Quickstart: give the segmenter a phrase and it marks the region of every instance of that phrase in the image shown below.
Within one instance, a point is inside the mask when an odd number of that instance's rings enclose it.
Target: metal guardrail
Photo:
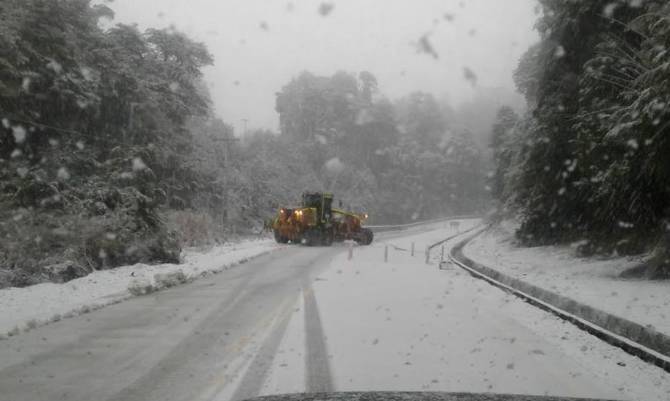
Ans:
[[[479,218],[482,216],[476,215],[462,215],[458,216],[452,216],[429,220],[397,225],[367,225],[363,227],[371,229],[375,232],[397,231],[412,228],[419,226],[438,223],[445,222],[453,220],[458,220]]]
[[[425,253],[426,259],[426,264],[429,264],[430,260],[430,254],[433,249],[453,239],[478,229],[483,230],[487,227],[480,224],[478,224],[464,231],[460,231],[448,237],[430,245],[426,249]],[[443,261],[444,255],[444,246],[442,249],[442,258],[441,262]]]

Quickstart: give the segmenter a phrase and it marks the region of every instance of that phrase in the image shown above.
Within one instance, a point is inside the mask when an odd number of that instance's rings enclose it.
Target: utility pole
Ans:
[[[234,133],[231,133],[230,137],[226,136],[221,137],[221,136],[212,135],[212,141],[219,142],[223,143],[223,151],[219,155],[222,168],[223,172],[223,209],[221,225],[225,229],[228,217],[229,191],[226,170],[228,164],[229,154],[229,143],[237,142],[240,140],[234,137]]]
[[[248,119],[244,118],[240,120],[243,122],[243,131],[242,135],[245,136],[246,136],[247,132],[247,127]]]

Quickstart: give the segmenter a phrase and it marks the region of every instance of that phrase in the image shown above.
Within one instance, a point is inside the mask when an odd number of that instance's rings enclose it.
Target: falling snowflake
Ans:
[[[334,8],[334,4],[325,2],[324,2],[322,3],[321,3],[318,10],[320,15],[325,17],[326,16],[327,16],[332,12]]]
[[[434,59],[438,59],[439,57],[438,53],[435,50],[429,39],[428,34],[424,34],[419,40],[416,45],[417,52],[423,53],[431,55]]]
[[[50,59],[49,63],[47,63],[46,67],[51,70],[58,74],[62,73],[63,68],[60,63],[52,59]]]
[[[86,81],[92,81],[93,79],[92,69],[85,67],[81,67],[81,73],[83,77]]]
[[[475,73],[469,68],[468,67],[464,67],[463,71],[464,75],[464,77],[473,87],[477,85],[477,77]]]
[[[141,158],[137,157],[133,159],[132,163],[132,167],[133,171],[140,171],[146,169],[147,167],[146,165]]]
[[[619,6],[618,2],[609,2],[603,9],[603,15],[608,18],[613,18],[615,10],[619,7]]]
[[[60,180],[65,181],[70,179],[70,175],[66,168],[64,167],[60,167],[57,172],[57,176]]]
[[[557,58],[563,58],[566,54],[566,52],[563,46],[559,45],[560,46],[557,46],[554,52],[554,57]]]
[[[356,122],[355,120],[356,125],[364,125],[369,123],[374,122],[374,118],[366,109],[362,109],[357,115],[356,118]]]
[[[29,171],[27,168],[23,167],[20,167],[16,169],[17,174],[22,178],[25,178],[27,175]]]
[[[327,170],[332,173],[336,174],[340,173],[344,170],[345,166],[338,157],[334,157],[326,162],[324,165]]]
[[[26,138],[26,132],[25,128],[19,125],[20,126],[16,126],[12,127],[13,134],[15,142],[18,144],[20,144],[24,142]]]

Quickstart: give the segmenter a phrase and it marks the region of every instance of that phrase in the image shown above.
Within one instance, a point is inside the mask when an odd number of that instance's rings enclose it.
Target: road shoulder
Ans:
[[[666,356],[670,356],[670,342],[668,316],[670,297],[668,283],[642,280],[623,280],[616,277],[618,271],[622,271],[637,261],[627,258],[594,259],[572,257],[572,250],[566,247],[546,247],[522,248],[514,246],[509,233],[497,228],[477,235],[454,248],[454,257],[479,272],[513,288],[623,337],[627,338]]]

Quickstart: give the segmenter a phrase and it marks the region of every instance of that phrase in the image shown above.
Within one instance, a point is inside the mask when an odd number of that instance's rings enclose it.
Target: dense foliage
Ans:
[[[8,0],[0,4],[0,167],[0,233],[3,239],[0,249],[0,264],[11,269],[11,284],[19,285],[52,274],[43,267],[54,266],[75,276],[87,270],[141,261],[178,261],[179,247],[174,236],[166,229],[157,212],[160,205],[183,205],[197,182],[197,175],[185,160],[190,157],[192,141],[184,123],[193,115],[207,115],[209,100],[198,88],[202,67],[213,62],[205,47],[172,30],[148,30],[142,33],[134,26],[118,25],[108,30],[100,29],[99,19],[111,16],[111,11],[103,5],[92,6],[88,0],[49,1],[39,0]]]
[[[525,54],[515,75],[516,82],[532,107],[532,113],[510,127],[510,114],[501,110],[493,146],[497,164],[495,195],[500,203],[520,214],[523,223],[517,235],[525,244],[547,244],[578,241],[580,251],[628,254],[642,252],[655,247],[658,256],[652,266],[655,271],[667,270],[670,264],[667,256],[670,209],[670,145],[670,51],[670,5],[662,1],[572,1],[542,0],[543,14],[537,25],[542,37],[541,42]]]

